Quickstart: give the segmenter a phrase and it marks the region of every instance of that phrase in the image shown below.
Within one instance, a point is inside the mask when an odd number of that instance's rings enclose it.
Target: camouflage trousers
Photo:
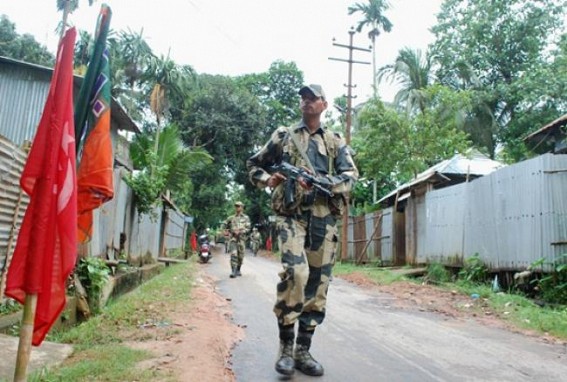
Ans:
[[[283,269],[279,274],[281,280],[277,285],[277,296],[274,311],[280,325],[290,325],[299,320],[303,327],[313,327],[322,323],[325,316],[328,287],[334,263],[337,244],[337,235],[336,220],[330,213],[326,205],[320,206],[315,205],[313,210],[296,218],[279,216],[277,220],[278,238],[282,256],[281,260]]]
[[[234,238],[234,237],[230,239],[229,243],[230,263],[231,267],[238,267],[242,265],[245,251],[246,237]]]

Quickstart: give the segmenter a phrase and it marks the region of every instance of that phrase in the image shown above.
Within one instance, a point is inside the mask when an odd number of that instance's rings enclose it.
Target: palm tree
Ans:
[[[387,0],[368,0],[368,3],[356,3],[348,8],[348,14],[351,15],[354,13],[359,12],[363,13],[363,19],[358,24],[356,30],[360,33],[364,27],[368,26],[371,28],[368,35],[372,42],[373,60],[373,93],[375,98],[377,93],[376,74],[376,53],[375,40],[380,34],[380,28],[385,32],[390,32],[393,26],[390,20],[383,14],[390,6]]]
[[[147,72],[142,76],[149,88],[150,110],[155,116],[157,124],[156,128],[155,151],[157,153],[159,138],[161,121],[168,109],[168,97],[175,95],[180,97],[189,88],[189,84],[194,80],[195,73],[188,66],[182,67],[178,66],[173,60],[168,57],[157,57],[153,56],[151,60]]]
[[[83,30],[79,30],[79,38],[75,45],[75,49],[74,58],[75,62],[74,64],[76,69],[75,70],[77,74],[84,75],[86,72],[87,67],[90,56],[90,52],[94,43],[91,35],[87,32]]]
[[[68,14],[73,13],[79,6],[79,0],[56,0],[57,11],[63,11],[63,17],[57,28],[60,34],[60,38],[62,38],[67,26],[67,20]],[[89,0],[89,6],[92,6],[95,0]]]
[[[164,127],[157,146],[154,141],[155,136],[149,132],[137,135],[130,146],[130,154],[135,168],[141,171],[127,180],[139,199],[136,204],[141,214],[150,211],[149,207],[157,201],[160,195],[171,190],[174,199],[186,199],[186,184],[190,181],[188,174],[192,170],[198,169],[212,162],[212,157],[204,150],[199,148],[189,149],[182,142],[178,127],[172,124]],[[154,172],[154,167],[160,170]],[[156,146],[158,152],[154,151]]]
[[[395,94],[394,103],[399,106],[405,105],[407,112],[410,113],[417,109],[423,113],[426,106],[426,98],[423,90],[434,82],[433,60],[427,52],[424,58],[420,49],[415,50],[406,47],[400,50],[394,64],[384,66],[378,70],[377,78],[380,81],[387,77],[391,82],[397,82],[402,88]]]

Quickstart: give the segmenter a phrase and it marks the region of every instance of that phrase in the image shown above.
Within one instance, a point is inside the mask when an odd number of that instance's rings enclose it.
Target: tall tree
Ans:
[[[304,79],[303,73],[298,68],[294,62],[286,62],[279,60],[272,63],[268,72],[257,74],[249,74],[237,78],[237,83],[243,86],[259,99],[266,111],[266,125],[265,134],[269,133],[279,126],[287,126],[302,118],[298,106],[299,98],[297,93],[299,88],[303,85]]]
[[[400,85],[400,89],[395,96],[394,103],[399,106],[405,107],[408,113],[417,110],[423,113],[426,107],[425,89],[434,82],[433,61],[428,53],[424,57],[419,49],[415,50],[406,47],[400,50],[394,64],[387,65],[379,69],[377,76],[380,81],[387,79]]]
[[[389,19],[384,14],[385,11],[389,9],[390,5],[386,0],[368,0],[368,3],[356,3],[348,8],[348,14],[351,15],[358,12],[363,13],[363,19],[358,24],[356,30],[360,33],[366,26],[370,27],[368,34],[372,44],[373,58],[373,92],[375,98],[377,94],[376,71],[376,39],[380,34],[381,30],[389,33],[392,29],[393,25]]]
[[[191,205],[199,206],[191,210],[191,214],[196,217],[196,224],[215,226],[225,218],[230,206],[227,201],[229,187],[240,187],[249,183],[244,162],[252,153],[255,147],[262,143],[266,124],[265,111],[258,98],[230,77],[205,75],[198,75],[198,86],[183,99],[176,99],[172,107],[175,111],[175,117],[182,129],[183,140],[190,147],[202,147],[214,157],[214,162],[207,169],[191,172],[194,189]]]
[[[427,168],[444,159],[451,157],[456,152],[464,152],[469,146],[466,134],[459,129],[459,114],[470,105],[470,101],[464,93],[458,93],[441,86],[427,88],[427,97],[432,106],[415,115],[400,113],[385,107],[379,99],[371,99],[359,113],[357,134],[353,138],[353,146],[357,154],[357,162],[361,171],[367,178],[376,179],[379,184],[388,185],[398,184],[408,180]],[[453,112],[448,112],[452,108]]]
[[[46,47],[37,42],[33,36],[29,34],[19,35],[16,31],[16,25],[5,15],[0,15],[0,55],[27,62],[48,66],[54,65],[54,56],[48,51]]]
[[[137,204],[138,210],[142,213],[148,213],[158,200],[159,196],[168,190],[172,192],[172,198],[184,212],[188,212],[191,206],[190,199],[193,187],[189,173],[200,170],[212,162],[212,157],[200,148],[190,149],[182,142],[178,127],[173,124],[164,127],[159,139],[157,154],[155,150],[155,135],[150,132],[146,132],[136,136],[130,146],[130,153],[134,166],[139,172],[127,178],[127,182],[133,189],[138,199]]]
[[[438,16],[438,24],[431,29],[436,37],[432,52],[440,65],[438,77],[441,82],[450,86],[458,85],[478,92],[476,99],[482,102],[477,108],[479,112],[478,124],[490,130],[488,134],[492,137],[487,148],[493,157],[497,146],[501,143],[512,160],[520,159],[526,154],[521,146],[521,138],[533,127],[527,122],[537,118],[525,118],[526,115],[550,115],[544,109],[541,102],[529,102],[530,94],[523,85],[530,83],[530,91],[541,95],[548,94],[548,82],[554,80],[544,68],[552,65],[555,46],[562,30],[565,16],[565,0],[445,0]],[[475,83],[463,80],[463,73],[472,73]],[[560,101],[564,95],[555,100]]]

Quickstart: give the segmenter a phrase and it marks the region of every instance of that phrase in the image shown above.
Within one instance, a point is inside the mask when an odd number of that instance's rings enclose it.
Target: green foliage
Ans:
[[[85,381],[92,380],[94,375],[98,381],[152,381],[156,379],[153,370],[136,367],[138,363],[152,356],[150,351],[136,350],[124,345],[114,345],[112,346],[96,346],[91,349],[82,352],[83,358],[79,361],[74,361],[71,365],[59,367],[53,370],[46,369],[35,372],[27,379],[31,382]]]
[[[405,182],[430,166],[444,159],[451,157],[457,152],[464,152],[468,146],[468,142],[464,133],[457,128],[457,119],[450,119],[440,110],[441,106],[411,117],[388,108],[377,98],[369,101],[359,113],[357,134],[353,138],[352,144],[357,154],[356,158],[358,166],[366,177],[376,179],[380,184],[387,183],[393,184]],[[447,103],[440,92],[436,94],[432,89],[432,97],[438,105]]]
[[[166,187],[166,178],[169,170],[168,166],[157,166],[157,156],[153,151],[149,150],[145,152],[145,160],[149,165],[139,172],[129,175],[124,176],[124,180],[133,191],[136,197],[136,207],[140,215],[146,214],[151,216],[155,207],[160,200],[160,196]]]
[[[388,2],[384,0],[368,0],[368,3],[356,3],[348,8],[348,14],[351,15],[358,12],[362,13],[364,18],[358,24],[356,29],[359,33],[367,26],[371,28],[369,36],[374,36],[374,38],[379,35],[381,29],[386,32],[390,32],[393,26],[390,20],[384,16],[384,11],[388,10],[390,6]]]
[[[301,118],[299,107],[299,97],[297,93],[299,89],[303,84],[303,73],[298,69],[296,64],[292,62],[287,63],[283,61],[279,60],[272,63],[267,73],[253,74],[246,75],[236,78],[236,82],[250,91],[251,94],[257,97],[266,111],[266,124],[264,132],[267,134],[270,133],[279,126],[288,126]]]
[[[427,267],[426,279],[428,282],[439,283],[443,283],[447,282],[451,280],[451,274],[442,264],[438,263],[430,263]]]
[[[421,51],[408,48],[403,48],[399,52],[394,64],[384,66],[378,70],[377,76],[380,81],[387,78],[391,81],[400,85],[400,90],[395,94],[394,102],[401,110],[405,110],[409,114],[416,112],[424,112],[427,101],[427,96],[423,92],[428,86],[432,84],[434,75],[433,70],[433,59],[428,53],[423,57]]]
[[[564,254],[555,261],[548,264],[548,265],[551,270],[550,272],[542,272],[542,276],[539,278],[534,280],[533,282],[538,290],[541,297],[545,302],[567,305],[567,254]],[[545,263],[545,258],[542,258],[530,265],[530,269],[535,270],[540,269]]]
[[[463,268],[459,271],[458,275],[459,279],[469,282],[478,283],[482,283],[486,281],[489,275],[488,268],[480,258],[478,253],[473,256],[465,259]]]
[[[165,316],[166,311],[158,308],[165,304],[176,304],[188,300],[191,292],[194,268],[194,263],[186,263],[168,267],[161,273],[137,288],[133,291],[110,302],[102,311],[100,315],[95,316],[78,326],[63,332],[55,332],[50,339],[55,341],[74,344],[81,351],[99,345],[112,345],[125,339],[141,324],[152,321],[165,321],[172,318]],[[155,309],[148,309],[151,305]]]
[[[338,262],[333,269],[333,274],[338,275],[347,275],[355,273],[361,273],[379,285],[388,285],[399,281],[408,280],[402,274],[393,272],[386,268],[366,266],[358,266],[352,263],[342,262]]]
[[[164,309],[165,305],[174,306],[189,301],[194,280],[194,264],[190,262],[165,268],[162,272],[133,291],[111,302],[97,315],[75,327],[65,331],[51,331],[48,340],[73,344],[74,354],[61,365],[35,373],[29,377],[29,381],[90,381],[95,376],[97,381],[132,381],[149,382],[158,380],[169,381],[171,377],[161,371],[136,367],[141,361],[151,359],[156,356],[148,352],[135,350],[121,344],[134,338],[140,338],[140,326],[149,323],[162,323],[166,329],[164,333],[165,338],[177,330],[174,325],[168,327],[174,318],[167,315],[170,309]]]
[[[13,313],[22,310],[22,305],[15,300],[10,298],[6,298],[0,305],[0,315],[5,315]]]
[[[566,9],[564,0],[446,0],[442,5],[437,24],[431,29],[437,38],[433,46],[433,54],[440,66],[436,76],[441,83],[455,89],[466,89],[477,93],[474,112],[467,117],[476,131],[472,139],[483,138],[475,143],[484,148],[494,157],[497,145],[503,144],[507,157],[513,160],[522,159],[526,154],[522,139],[529,132],[566,112],[565,105],[565,72],[556,66],[564,52],[555,48],[563,29]]]
[[[82,285],[85,288],[90,308],[97,314],[100,310],[100,300],[102,291],[109,277],[110,271],[109,269],[103,260],[97,257],[88,256],[90,257],[81,258],[77,266],[77,274]]]
[[[48,51],[46,47],[37,42],[33,36],[29,34],[19,35],[16,31],[16,25],[10,21],[6,15],[0,15],[0,56],[4,56],[23,61],[51,67],[54,63],[55,59],[53,55]]]
[[[170,190],[174,201],[179,202],[179,207],[186,212],[190,209],[191,201],[191,195],[193,191],[193,185],[189,176],[190,170],[203,168],[212,161],[212,157],[205,151],[199,148],[190,150],[181,142],[179,130],[176,125],[172,124],[164,128],[159,136],[158,152],[155,154],[155,137],[153,133],[149,132],[136,136],[130,147],[130,155],[136,168],[139,172],[126,176],[125,181],[132,189],[136,196],[136,206],[140,214],[151,214],[160,199],[160,197],[166,190]]]
[[[512,322],[520,327],[535,330],[541,333],[548,333],[563,339],[567,338],[567,307],[553,308],[543,308],[535,304],[530,300],[522,296],[510,294],[497,293],[490,295],[490,305],[499,315]]]

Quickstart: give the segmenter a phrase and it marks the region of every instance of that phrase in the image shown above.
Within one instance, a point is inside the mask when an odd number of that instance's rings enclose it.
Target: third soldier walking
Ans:
[[[243,213],[244,205],[242,202],[238,201],[234,203],[235,209],[235,214],[227,218],[224,223],[225,230],[228,232],[229,238],[229,243],[228,248],[230,255],[231,272],[230,277],[234,278],[241,275],[241,269],[243,261],[247,236],[250,229],[250,220],[248,216]]]

